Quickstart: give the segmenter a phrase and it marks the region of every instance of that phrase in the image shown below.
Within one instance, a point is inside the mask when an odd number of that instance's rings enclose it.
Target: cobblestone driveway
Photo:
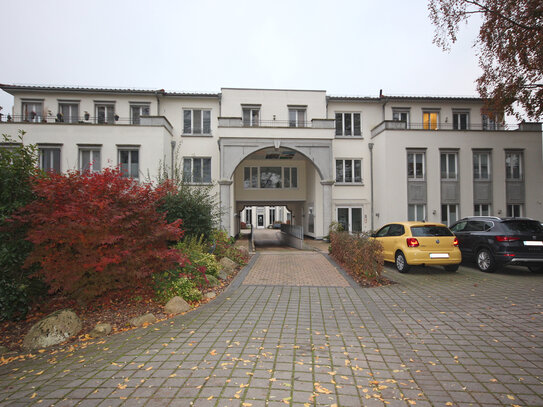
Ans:
[[[313,406],[317,405],[366,406],[543,406],[543,316],[542,311],[543,277],[518,269],[492,274],[484,274],[462,266],[456,274],[438,269],[415,269],[405,276],[389,269],[385,274],[399,284],[366,290],[355,286],[278,285],[272,279],[269,285],[249,284],[253,276],[245,270],[230,289],[210,304],[181,317],[115,336],[71,352],[44,353],[31,360],[0,366],[0,405],[112,406],[116,405],[179,406]],[[302,267],[305,257],[298,254],[292,267]],[[258,265],[258,255],[253,264]]]

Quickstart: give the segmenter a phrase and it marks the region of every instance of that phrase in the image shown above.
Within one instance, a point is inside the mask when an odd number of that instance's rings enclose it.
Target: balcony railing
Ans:
[[[61,118],[48,115],[49,116],[35,115],[10,115],[0,114],[0,122],[17,123],[45,123],[78,124],[115,124],[132,125],[149,124],[149,118],[157,118],[157,116],[141,116],[138,118],[134,118],[114,116],[113,118],[105,118],[101,116],[95,117],[97,116],[65,116]]]
[[[313,119],[309,121],[300,122],[287,120],[273,120],[245,121],[237,117],[219,117],[219,127],[229,127],[252,128],[256,128],[261,127],[265,128],[269,127],[276,128],[306,128],[331,129],[335,128],[335,121],[332,119]]]
[[[386,130],[413,130],[436,131],[511,131],[519,130],[526,131],[541,131],[541,124],[537,123],[505,124],[489,124],[485,125],[481,124],[471,124],[464,128],[459,128],[462,126],[457,126],[452,123],[447,122],[441,123],[416,123],[401,121],[396,121],[388,120],[382,122],[371,130],[371,136],[373,137]]]

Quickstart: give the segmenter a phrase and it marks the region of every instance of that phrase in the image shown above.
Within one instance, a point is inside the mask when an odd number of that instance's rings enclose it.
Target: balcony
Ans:
[[[487,125],[479,124],[471,124],[466,128],[461,129],[456,127],[451,123],[446,122],[430,125],[427,123],[414,123],[402,121],[385,120],[376,126],[371,130],[371,138],[375,137],[384,131],[389,130],[411,130],[434,131],[541,131],[541,123],[502,124],[491,124]]]
[[[314,119],[308,122],[297,122],[286,120],[261,120],[249,123],[245,122],[239,117],[218,117],[220,138],[271,139],[333,139],[335,130],[335,121],[332,119]]]
[[[291,128],[302,128],[325,129],[333,129],[335,125],[335,121],[332,119],[312,119],[311,121],[301,122],[286,120],[260,120],[256,122],[244,122],[241,117],[219,117],[219,127],[224,127],[228,128],[232,127],[237,128]]]

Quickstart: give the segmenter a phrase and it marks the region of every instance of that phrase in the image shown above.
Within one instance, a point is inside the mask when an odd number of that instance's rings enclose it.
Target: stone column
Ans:
[[[325,181],[321,181],[321,185],[323,186],[323,234],[324,236],[328,235],[329,228],[333,218],[332,215],[332,187],[335,182],[334,180],[327,180]]]
[[[219,180],[218,183],[220,187],[220,197],[221,219],[221,228],[224,229],[230,236],[232,233],[230,221],[231,217],[231,208],[230,204],[231,200],[231,186],[234,181],[228,180]]]

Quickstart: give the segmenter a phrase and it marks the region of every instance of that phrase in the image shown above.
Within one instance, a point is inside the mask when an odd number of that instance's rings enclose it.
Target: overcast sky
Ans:
[[[429,19],[426,0],[283,1],[157,0],[95,0],[91,1],[59,0],[2,0],[1,15],[2,61],[0,65],[0,83],[34,85],[118,87],[175,91],[219,92],[221,87],[324,89],[331,95],[378,96],[380,88],[388,95],[423,95],[476,96],[475,80],[480,72],[472,45],[478,29],[474,24],[462,28],[458,42],[448,54],[432,43],[434,29]],[[12,96],[0,91],[0,105],[5,115],[11,111]]]

